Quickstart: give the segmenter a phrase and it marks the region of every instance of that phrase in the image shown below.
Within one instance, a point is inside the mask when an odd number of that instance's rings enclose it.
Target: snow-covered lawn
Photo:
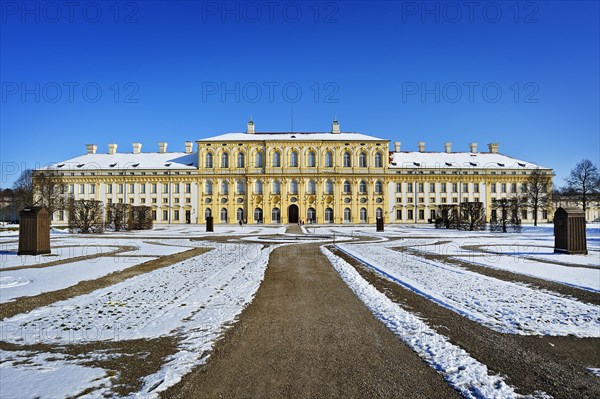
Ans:
[[[203,352],[210,349],[223,330],[224,325],[231,322],[251,300],[263,278],[270,252],[276,247],[257,244],[232,244],[202,243],[214,247],[212,251],[165,268],[131,278],[121,283],[3,320],[0,335],[2,341],[21,344],[65,344],[96,341],[116,341],[172,335],[180,337],[179,352],[168,359],[159,372],[146,378],[140,397],[156,396],[159,392],[178,382],[183,375],[206,360],[202,357]],[[54,369],[62,366],[66,361],[47,359],[36,375],[35,369],[13,362],[13,372],[5,375],[24,377],[34,381],[43,377],[44,369]],[[83,366],[71,361],[78,371],[84,374],[83,380],[89,380],[80,389],[97,386],[97,382],[86,377],[86,373],[97,377],[94,370],[81,370]],[[73,386],[66,384],[55,397],[74,395]],[[0,359],[4,364],[12,354],[0,352]],[[12,384],[2,372],[0,385]],[[95,390],[93,397],[101,396],[102,390]]]
[[[0,244],[0,269],[14,267],[38,265],[51,262],[60,261],[83,256],[88,257],[117,250],[118,246],[109,246],[104,243],[100,243],[96,242],[67,244],[63,243],[56,243],[51,246],[51,254],[37,255],[17,255],[18,248],[18,244]]]
[[[520,284],[504,281],[489,277],[447,264],[425,260],[420,257],[400,253],[385,246],[398,245],[394,242],[383,244],[338,244],[339,248],[351,255],[367,263],[398,283],[458,313],[500,332],[531,335],[566,335],[571,334],[583,337],[600,337],[600,307],[579,302],[572,299],[530,288]]]

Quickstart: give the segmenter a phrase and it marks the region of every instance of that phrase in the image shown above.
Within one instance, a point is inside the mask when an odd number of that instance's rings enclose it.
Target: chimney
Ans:
[[[423,141],[422,141],[418,142],[419,153],[420,152],[425,152],[425,144],[427,144]]]
[[[494,153],[494,154],[498,153],[499,143],[489,143],[488,145],[489,151],[490,153]]]
[[[447,153],[451,153],[452,151],[452,143],[450,142],[445,142],[444,144],[445,152]]]
[[[247,129],[246,133],[249,134],[254,134],[255,132],[255,128],[254,123],[251,117],[248,123],[247,124]]]
[[[192,153],[193,149],[193,143],[189,141],[186,141],[185,144],[185,153],[188,154]]]
[[[158,143],[159,149],[159,153],[166,153],[167,151],[167,142],[160,142]]]
[[[88,154],[96,154],[97,149],[97,145],[93,144],[86,144],[87,155]]]
[[[133,150],[133,154],[139,154],[141,152],[142,144],[138,142],[133,142],[135,143],[132,143]]]
[[[469,143],[470,151],[472,153],[476,153],[477,151],[477,149],[478,143],[474,142],[470,142],[472,143]]]
[[[118,144],[108,144],[108,147],[109,155],[114,155],[116,153]]]
[[[401,142],[397,141],[395,142],[394,143],[394,151],[396,152],[400,152],[401,150]]]
[[[334,134],[341,134],[340,125],[336,118],[335,117],[332,123],[332,128],[331,133]]]

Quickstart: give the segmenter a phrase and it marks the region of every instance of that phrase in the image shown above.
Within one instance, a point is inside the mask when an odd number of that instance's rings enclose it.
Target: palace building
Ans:
[[[257,132],[251,119],[245,133],[229,133],[197,140],[195,153],[192,142],[185,142],[185,152],[167,152],[167,143],[159,143],[157,152],[142,152],[142,143],[134,143],[130,151],[118,152],[116,144],[108,144],[108,153],[98,153],[96,144],[87,144],[87,154],[48,166],[64,177],[68,193],[76,199],[96,199],[106,204],[119,203],[151,206],[154,223],[204,223],[206,216],[213,216],[215,223],[237,223],[242,220],[248,223],[372,223],[381,216],[386,223],[427,223],[441,204],[458,204],[464,201],[484,202],[488,219],[491,214],[490,204],[495,199],[519,194],[526,190],[528,176],[538,167],[548,178],[548,189],[551,189],[553,170],[501,154],[497,143],[488,144],[488,151],[480,152],[477,143],[469,143],[469,152],[454,152],[451,143],[444,143],[444,152],[427,152],[423,141],[418,143],[418,151],[401,151],[400,142],[395,142],[391,151],[389,140],[351,132],[341,132],[339,122],[334,119],[330,132]],[[57,224],[66,223],[67,211],[57,211],[54,219]],[[532,210],[523,209],[521,216],[524,222],[533,221]],[[549,209],[541,209],[537,220],[546,221],[550,218]]]

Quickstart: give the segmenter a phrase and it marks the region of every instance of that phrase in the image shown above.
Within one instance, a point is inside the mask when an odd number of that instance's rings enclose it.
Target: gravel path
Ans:
[[[460,397],[443,380],[441,376],[427,365],[369,312],[342,280],[319,249],[319,243],[280,247],[272,253],[264,280],[253,302],[242,314],[240,319],[215,347],[206,365],[189,374],[177,385],[162,394],[163,398],[197,398],[302,397],[306,398],[355,397],[375,398],[382,397],[441,398]]]

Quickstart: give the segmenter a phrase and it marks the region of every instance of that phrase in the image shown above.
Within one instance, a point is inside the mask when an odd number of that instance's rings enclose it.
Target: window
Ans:
[[[221,223],[227,223],[227,210],[226,208],[222,208],[220,212],[220,219]]]
[[[474,183],[473,186],[473,192],[475,193],[479,193],[479,183]]]
[[[79,187],[79,194],[84,194],[85,192],[85,184],[80,184]]]
[[[289,166],[292,167],[298,167],[298,154],[295,150],[290,153],[290,162]]]
[[[345,181],[343,184],[343,190],[344,194],[350,194],[351,192],[351,183],[349,181]]]
[[[326,180],[325,185],[325,193],[328,194],[333,194],[333,182],[330,180]]]
[[[186,183],[185,186],[185,192],[186,194],[190,194],[191,192],[191,183]]]
[[[310,167],[315,167],[316,165],[316,155],[314,151],[310,150],[308,153],[307,158],[307,166]]]
[[[151,201],[151,203],[156,204],[157,202],[157,198],[152,198]]]
[[[236,220],[239,222],[244,220],[244,213],[243,208],[238,208],[236,212]]]
[[[278,208],[273,208],[272,213],[272,222],[276,223],[280,223],[280,214],[281,216],[280,209]]]
[[[359,193],[362,194],[366,194],[367,192],[367,185],[365,181],[361,181],[359,184]]]
[[[402,220],[402,211],[401,209],[397,209],[396,212],[396,220]]]
[[[360,218],[360,222],[362,223],[366,223],[367,221],[367,212],[366,208],[361,208],[359,214]]]
[[[113,202],[111,198],[110,197],[107,201],[108,204],[112,204]]]
[[[227,180],[222,180],[221,183],[221,188],[220,193],[223,194],[228,194],[228,184]]]
[[[168,210],[163,210],[162,219],[164,221],[168,221],[169,217]]]
[[[424,198],[423,197],[419,197],[418,200],[419,203],[424,203]]]
[[[279,151],[275,151],[272,156],[272,161],[273,167],[280,167],[281,165],[281,155]]]
[[[521,213],[521,218],[523,219],[527,219],[528,214],[527,210],[522,210]]]
[[[168,198],[164,197],[166,198],[162,198],[162,203],[167,204],[168,202]]]
[[[418,193],[424,193],[424,183],[418,183]]]
[[[345,208],[344,211],[344,222],[350,222],[351,220],[351,212],[350,208]]]
[[[279,181],[278,180],[274,180],[276,181],[273,181],[273,194],[275,194],[279,195],[281,191],[281,186]]]
[[[145,194],[146,192],[146,185],[142,183],[141,185],[140,183],[140,192],[141,194]]]
[[[435,183],[430,183],[429,190],[430,193],[435,193],[436,189],[435,191]]]
[[[326,208],[324,213],[325,219],[325,223],[333,223],[334,221],[334,213],[332,208]]]
[[[366,152],[361,152],[359,155],[359,167],[367,167],[367,156]]]
[[[407,216],[408,220],[413,220],[413,211],[414,210],[410,209],[408,210],[407,211]]]
[[[156,210],[152,210],[152,220],[155,221],[157,220],[157,212]]]
[[[229,156],[227,152],[223,152],[221,156],[221,168],[228,168],[229,166]]]
[[[169,192],[169,184],[167,183],[163,183],[163,192],[164,194],[168,194]]]
[[[123,184],[118,184],[117,187],[117,193],[119,194],[123,194],[124,190],[124,188]]]
[[[412,203],[413,202],[413,198],[412,197],[408,197],[407,200],[408,203]]]
[[[96,185],[94,184],[90,184],[90,194],[95,194],[96,189],[95,191],[95,189]]]
[[[209,152],[205,155],[205,167],[208,168],[213,168],[213,154]]]
[[[333,167],[333,152],[329,151],[328,150],[325,154],[325,167]]]
[[[174,210],[173,218],[175,221],[179,221],[179,210]]]
[[[185,203],[191,203],[191,198],[187,197],[185,199]]]
[[[175,203],[179,203],[180,202],[180,198],[179,197],[175,197],[174,200]]]
[[[418,212],[419,220],[424,220],[425,218],[425,210],[421,209]]]
[[[351,156],[350,152],[346,151],[343,155],[343,166],[346,167],[351,167]]]
[[[490,192],[492,193],[496,193],[496,183],[491,183],[490,186]]]
[[[463,192],[464,193],[468,193],[469,191],[469,185],[468,183],[464,183],[462,184]]]
[[[157,185],[156,183],[152,183],[151,186],[151,192],[152,194],[156,194],[157,192]]]
[[[242,180],[238,180],[237,183],[236,188],[237,194],[245,194],[245,182]]]
[[[446,193],[447,191],[447,187],[446,183],[441,183],[441,191],[442,193]]]
[[[544,209],[543,211],[542,209],[542,218],[544,219],[548,219],[548,211]]]
[[[173,185],[173,189],[175,194],[179,194],[180,190],[180,186],[179,183],[174,183]]]
[[[296,180],[292,180],[290,183],[290,194],[298,194],[298,183]]]
[[[526,193],[528,192],[528,188],[527,183],[522,183],[521,186],[521,193]]]
[[[441,203],[446,203],[447,202],[447,198],[446,197],[442,197],[441,199]]]
[[[374,163],[375,167],[383,167],[382,154],[379,152],[378,151],[375,155],[374,159]]]
[[[237,155],[237,168],[244,168],[245,166],[245,155],[243,152],[239,152]]]
[[[309,180],[307,184],[307,194],[313,194],[313,196],[316,192],[316,188],[315,183],[313,180]]]
[[[397,197],[396,199],[396,203],[402,203],[402,198],[401,197]]]
[[[205,194],[207,194],[211,195],[213,192],[213,185],[211,180],[207,180],[205,183]]]
[[[255,156],[255,166],[258,167],[263,167],[263,155],[262,151],[258,151]]]
[[[382,181],[376,181],[375,184],[375,193],[378,194],[382,194],[383,192],[383,186],[381,182]]]
[[[262,181],[258,180],[255,183],[255,190],[254,188],[255,194],[263,194],[263,185]]]
[[[59,212],[59,220],[64,220],[64,211],[62,210],[60,211]]]
[[[307,209],[307,219],[308,223],[315,223],[316,221],[316,211],[313,207]]]
[[[516,183],[512,183],[511,186],[511,193],[516,193],[517,191],[517,185]]]
[[[255,208],[254,213],[254,220],[259,223],[262,223],[263,217],[263,215],[262,208]]]
[[[402,192],[401,185],[402,187],[401,183],[396,183],[396,192],[398,193]]]
[[[408,193],[412,193],[413,191],[413,184],[411,183],[407,183],[407,191]]]
[[[502,193],[506,193],[506,183],[501,183],[501,191]]]

